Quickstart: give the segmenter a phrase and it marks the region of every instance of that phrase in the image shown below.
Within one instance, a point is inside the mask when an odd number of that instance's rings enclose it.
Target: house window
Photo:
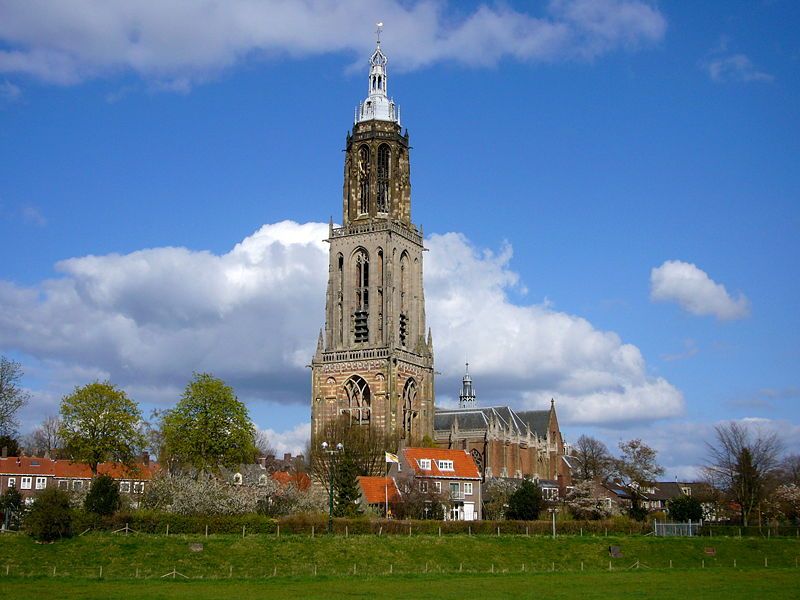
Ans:
[[[15,488],[16,486],[16,478],[14,477],[9,477],[7,483],[8,488]]]
[[[144,491],[144,486],[145,486],[144,482],[133,482],[133,493],[138,494],[143,493]]]
[[[46,477],[36,477],[35,489],[39,490],[47,488],[46,487],[47,481]]]
[[[28,476],[24,476],[22,477],[21,478],[21,489],[31,489],[32,485],[32,477]]]
[[[431,460],[429,459],[419,459],[419,463],[420,469],[425,470],[431,470]]]
[[[58,488],[62,490],[68,490],[69,488],[69,481],[67,480],[59,480],[58,483]]]
[[[435,481],[437,482],[434,482],[435,489],[437,493],[441,493],[441,482],[439,481]]]
[[[426,481],[420,481],[420,491],[424,493],[426,493],[428,490],[428,482]]]
[[[130,493],[131,485],[130,481],[125,481],[120,483],[120,492],[125,493]]]
[[[453,461],[451,460],[439,460],[438,462],[438,466],[440,470],[445,470],[450,471],[454,470]]]
[[[473,493],[473,483],[469,482],[465,482],[464,485],[464,494],[467,495],[472,495]]]
[[[459,496],[460,492],[460,485],[458,482],[454,482],[449,484],[450,492],[451,496],[455,497]]]
[[[607,497],[603,499],[605,507],[608,509],[611,509],[612,507],[612,499]]]
[[[81,490],[83,487],[83,481],[79,480],[73,480],[72,485],[72,489],[75,490]]]

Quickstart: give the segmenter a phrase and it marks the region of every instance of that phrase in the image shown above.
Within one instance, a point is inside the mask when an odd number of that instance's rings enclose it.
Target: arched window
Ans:
[[[416,383],[413,378],[409,378],[405,384],[403,392],[403,429],[406,440],[410,438],[412,433],[412,428],[417,412],[414,408],[416,404],[417,394],[417,388]]]
[[[369,342],[368,316],[369,312],[369,257],[366,251],[362,247],[353,254],[354,272],[355,307],[353,315],[354,319],[354,341],[357,343]]]
[[[368,146],[362,145],[359,150],[358,170],[359,192],[359,212],[365,214],[369,212],[370,174],[370,154]]]
[[[390,148],[387,144],[383,144],[378,147],[377,182],[377,212],[382,213],[388,212],[389,202],[389,177],[390,155],[391,155]]]
[[[409,261],[408,254],[403,252],[400,261],[400,304],[399,327],[399,339],[401,346],[406,346],[409,335],[408,305],[409,301],[408,294],[408,283],[410,275],[409,268]]]
[[[342,408],[342,412],[349,414],[352,422],[359,424],[369,424],[370,420],[371,404],[371,396],[370,389],[366,381],[358,375],[354,375],[345,382],[343,388],[346,407]]]

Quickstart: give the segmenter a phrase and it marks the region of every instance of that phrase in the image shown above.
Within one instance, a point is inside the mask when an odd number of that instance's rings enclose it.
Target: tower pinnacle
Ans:
[[[361,122],[371,120],[391,121],[400,124],[399,111],[394,103],[387,95],[387,66],[388,60],[381,49],[380,37],[383,27],[383,23],[377,23],[376,36],[376,47],[370,58],[370,68],[368,82],[368,98],[358,106],[356,113],[356,122]]]
[[[459,395],[459,408],[473,408],[476,404],[476,396],[471,377],[469,374],[469,364],[467,361],[466,365],[465,374],[462,380],[462,388]]]

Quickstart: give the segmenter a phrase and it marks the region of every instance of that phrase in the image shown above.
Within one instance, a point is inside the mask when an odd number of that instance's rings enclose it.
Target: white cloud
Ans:
[[[749,315],[750,305],[748,300],[741,292],[735,300],[722,284],[717,283],[694,264],[676,260],[666,261],[659,267],[652,269],[650,279],[651,287],[650,294],[652,300],[677,302],[684,310],[696,315],[712,315],[721,320],[741,319]]]
[[[771,82],[775,79],[772,75],[758,69],[753,63],[750,58],[743,54],[735,54],[724,56],[718,56],[708,59],[700,64],[708,73],[711,79],[716,83],[735,82]]]
[[[319,223],[299,224],[287,221],[264,226],[222,256],[179,248],[155,248],[124,255],[89,256],[64,260],[56,265],[62,276],[26,289],[0,280],[0,346],[34,357],[69,389],[75,384],[72,370],[100,374],[123,386],[138,400],[171,405],[193,371],[210,371],[231,383],[244,400],[267,400],[278,404],[307,402],[307,369],[324,316],[324,299],[327,270],[327,225]],[[428,314],[434,334],[437,369],[445,373],[439,384],[456,386],[466,354],[471,360],[483,403],[544,406],[554,397],[564,422],[602,422],[647,421],[682,413],[683,401],[680,392],[663,379],[649,376],[641,353],[635,346],[623,343],[615,333],[599,331],[583,318],[553,310],[547,305],[517,305],[508,300],[507,290],[519,285],[517,274],[510,269],[511,247],[505,246],[500,253],[478,252],[462,234],[432,235],[426,260],[426,290]]]
[[[263,430],[267,437],[269,443],[276,453],[276,457],[281,457],[285,453],[290,453],[294,455],[305,454],[311,433],[310,426],[310,422],[305,422],[299,424],[293,428],[288,430],[279,432],[272,429]]]
[[[537,17],[503,5],[480,4],[472,13],[464,15],[456,3],[428,1],[375,0],[367,5],[361,0],[311,0],[288,2],[277,0],[212,0],[197,3],[184,0],[94,1],[50,2],[43,0],[21,2],[2,2],[0,73],[24,73],[52,83],[68,84],[119,72],[132,71],[145,78],[179,90],[253,56],[268,57],[280,56],[301,57],[333,52],[348,52],[362,61],[372,43],[372,32],[377,19],[386,23],[383,39],[394,65],[404,69],[420,68],[438,61],[454,61],[468,65],[489,65],[507,56],[524,61],[587,60],[618,48],[632,48],[662,40],[667,22],[658,10],[644,0],[552,0]]]
[[[22,95],[22,90],[17,86],[6,80],[0,82],[0,101],[9,102],[9,103],[14,102],[20,99]]]

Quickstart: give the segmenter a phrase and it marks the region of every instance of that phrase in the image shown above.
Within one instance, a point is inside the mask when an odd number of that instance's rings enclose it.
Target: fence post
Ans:
[[[669,568],[672,569],[673,565],[672,559],[670,559],[669,564]]]
[[[610,560],[609,562],[609,571],[613,570],[612,569],[612,565]]]
[[[764,566],[767,567],[768,567],[768,560],[766,556],[764,559]]]
[[[208,535],[208,526],[206,523],[205,530],[205,536],[207,539]]]
[[[349,537],[349,528],[347,524],[345,527],[346,538],[347,537]]]
[[[245,537],[246,525],[243,525],[242,531],[242,535],[243,539]]]
[[[462,572],[463,570],[463,563],[462,561],[459,565],[459,572]]]
[[[274,565],[273,573],[273,577],[275,577],[277,574],[277,565]]]
[[[733,565],[735,569],[737,565],[737,562],[735,558],[734,557]]]
[[[530,527],[526,526],[526,537],[529,537],[529,528]]]
[[[279,539],[280,535],[280,525],[277,525],[277,536]]]
[[[438,531],[438,535],[440,538],[442,534],[441,527],[441,526],[439,526]]]
[[[313,526],[312,524],[311,531],[311,535],[312,539],[314,538],[315,534],[314,524]]]
[[[166,528],[166,534],[168,537],[169,533],[169,523],[167,523]]]
[[[471,536],[471,525],[469,525],[468,528],[468,536]]]
[[[102,580],[103,574],[102,576],[103,568],[101,564],[99,572],[99,576]]]
[[[229,567],[229,578],[233,578],[232,577],[233,566],[231,564]]]
[[[581,571],[584,571],[584,563],[585,562],[581,561]]]
[[[500,534],[500,528],[498,525],[497,530],[497,536],[501,535]]]
[[[494,566],[492,562],[491,567],[491,573],[494,573]]]

